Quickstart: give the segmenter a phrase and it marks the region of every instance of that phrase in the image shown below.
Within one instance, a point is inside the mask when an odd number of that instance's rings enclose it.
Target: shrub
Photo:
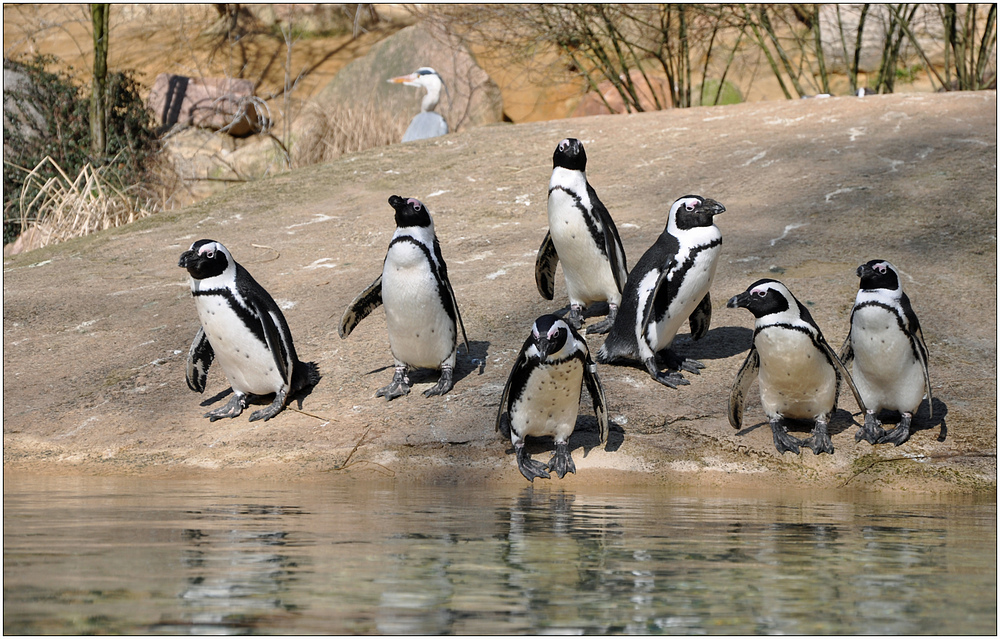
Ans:
[[[21,232],[26,221],[42,221],[46,210],[40,206],[39,189],[50,179],[58,179],[61,173],[77,176],[88,166],[99,168],[104,181],[120,192],[128,192],[137,198],[149,195],[141,192],[153,182],[152,171],[160,145],[155,133],[152,114],[147,110],[139,94],[137,84],[130,72],[111,72],[108,79],[107,151],[105,157],[93,157],[90,150],[89,89],[75,85],[67,73],[46,71],[57,61],[53,56],[37,56],[27,61],[4,60],[4,72],[19,73],[24,80],[4,92],[4,162],[3,179],[4,197],[3,232],[4,244],[11,242]],[[28,210],[21,210],[21,202],[25,202]]]

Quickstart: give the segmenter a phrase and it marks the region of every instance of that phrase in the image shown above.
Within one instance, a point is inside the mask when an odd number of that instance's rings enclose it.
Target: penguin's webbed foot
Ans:
[[[385,397],[387,401],[406,395],[410,392],[410,385],[409,380],[405,373],[406,367],[396,367],[392,382],[388,385],[379,389],[376,393],[375,397]]]
[[[576,330],[580,330],[583,322],[582,306],[577,304],[571,304],[569,313],[565,318],[568,324]]]
[[[532,460],[525,450],[523,441],[515,445],[517,464],[522,475],[529,481],[533,483],[534,478],[538,477],[548,479],[550,478],[546,464]]]
[[[874,411],[870,410],[866,412],[864,424],[855,435],[855,441],[865,440],[872,445],[878,444],[887,433],[882,427],[876,416]]]
[[[816,455],[823,453],[833,454],[834,448],[831,440],[828,434],[827,422],[821,421],[817,421],[810,437],[801,441],[801,444],[810,448]]]
[[[781,417],[770,420],[774,444],[778,452],[782,454],[785,452],[792,452],[798,455],[801,441],[788,433],[786,428],[781,422]]]
[[[609,332],[614,324],[617,313],[617,306],[609,306],[609,312],[605,319],[600,322],[590,326],[586,329],[586,334],[605,334]]]
[[[663,372],[659,370],[656,364],[655,358],[650,358],[644,362],[647,370],[653,379],[662,384],[672,388],[676,389],[678,385],[688,385],[691,383],[686,379],[677,371],[669,372]]]
[[[569,451],[567,442],[556,442],[554,451],[547,465],[548,469],[553,472],[561,479],[569,472],[576,473],[576,468],[571,455]]]
[[[275,416],[282,411],[285,405],[286,395],[285,391],[279,391],[276,395],[274,401],[268,407],[256,411],[252,413],[249,419],[250,422],[261,420],[266,421]]]
[[[884,431],[881,437],[879,438],[878,443],[892,443],[896,446],[900,446],[908,440],[910,436],[910,427],[912,416],[910,413],[903,413],[900,423],[892,429],[888,431]]]
[[[452,389],[454,385],[453,378],[453,371],[451,367],[442,366],[439,382],[433,387],[423,392],[426,397],[445,394]]]
[[[663,367],[673,371],[678,371],[683,370],[700,376],[700,370],[706,367],[699,361],[693,359],[685,358],[677,354],[669,348],[657,354],[657,360],[662,363]]]
[[[234,395],[226,405],[205,414],[204,417],[209,418],[210,422],[225,418],[234,418],[239,416],[243,411],[246,406],[246,395],[234,391]]]

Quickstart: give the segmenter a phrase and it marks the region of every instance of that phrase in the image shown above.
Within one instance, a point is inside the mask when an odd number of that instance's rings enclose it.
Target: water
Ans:
[[[651,488],[568,490],[553,481],[531,489],[357,484],[340,478],[313,484],[276,484],[88,478],[4,477],[4,633],[159,633],[163,634],[392,633],[508,634],[513,633],[808,634],[997,634],[996,498],[910,498],[905,501],[860,496],[850,501],[841,496],[686,494]]]

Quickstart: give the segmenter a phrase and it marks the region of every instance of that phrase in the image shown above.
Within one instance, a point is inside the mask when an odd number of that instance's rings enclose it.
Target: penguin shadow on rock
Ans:
[[[917,432],[933,430],[936,426],[940,428],[936,441],[945,442],[948,432],[946,418],[948,407],[946,403],[935,396],[930,406],[926,401],[921,402],[918,410],[914,412],[910,426],[910,440]],[[885,409],[879,415],[881,423],[898,425],[902,420],[902,412]]]

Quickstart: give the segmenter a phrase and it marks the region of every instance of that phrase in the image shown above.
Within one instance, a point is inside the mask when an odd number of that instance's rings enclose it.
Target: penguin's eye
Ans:
[[[766,297],[767,293],[767,289],[756,289],[752,291],[751,292],[751,297],[755,295],[761,298],[762,298]]]
[[[874,267],[876,271],[877,271],[881,274],[885,274],[887,270],[885,265],[883,264],[879,264]]]
[[[698,203],[693,201],[689,201],[685,203],[685,207],[687,211],[691,211],[695,210],[697,204]]]
[[[419,212],[422,208],[422,206],[418,203],[414,203],[413,206],[414,211],[415,211]]]

